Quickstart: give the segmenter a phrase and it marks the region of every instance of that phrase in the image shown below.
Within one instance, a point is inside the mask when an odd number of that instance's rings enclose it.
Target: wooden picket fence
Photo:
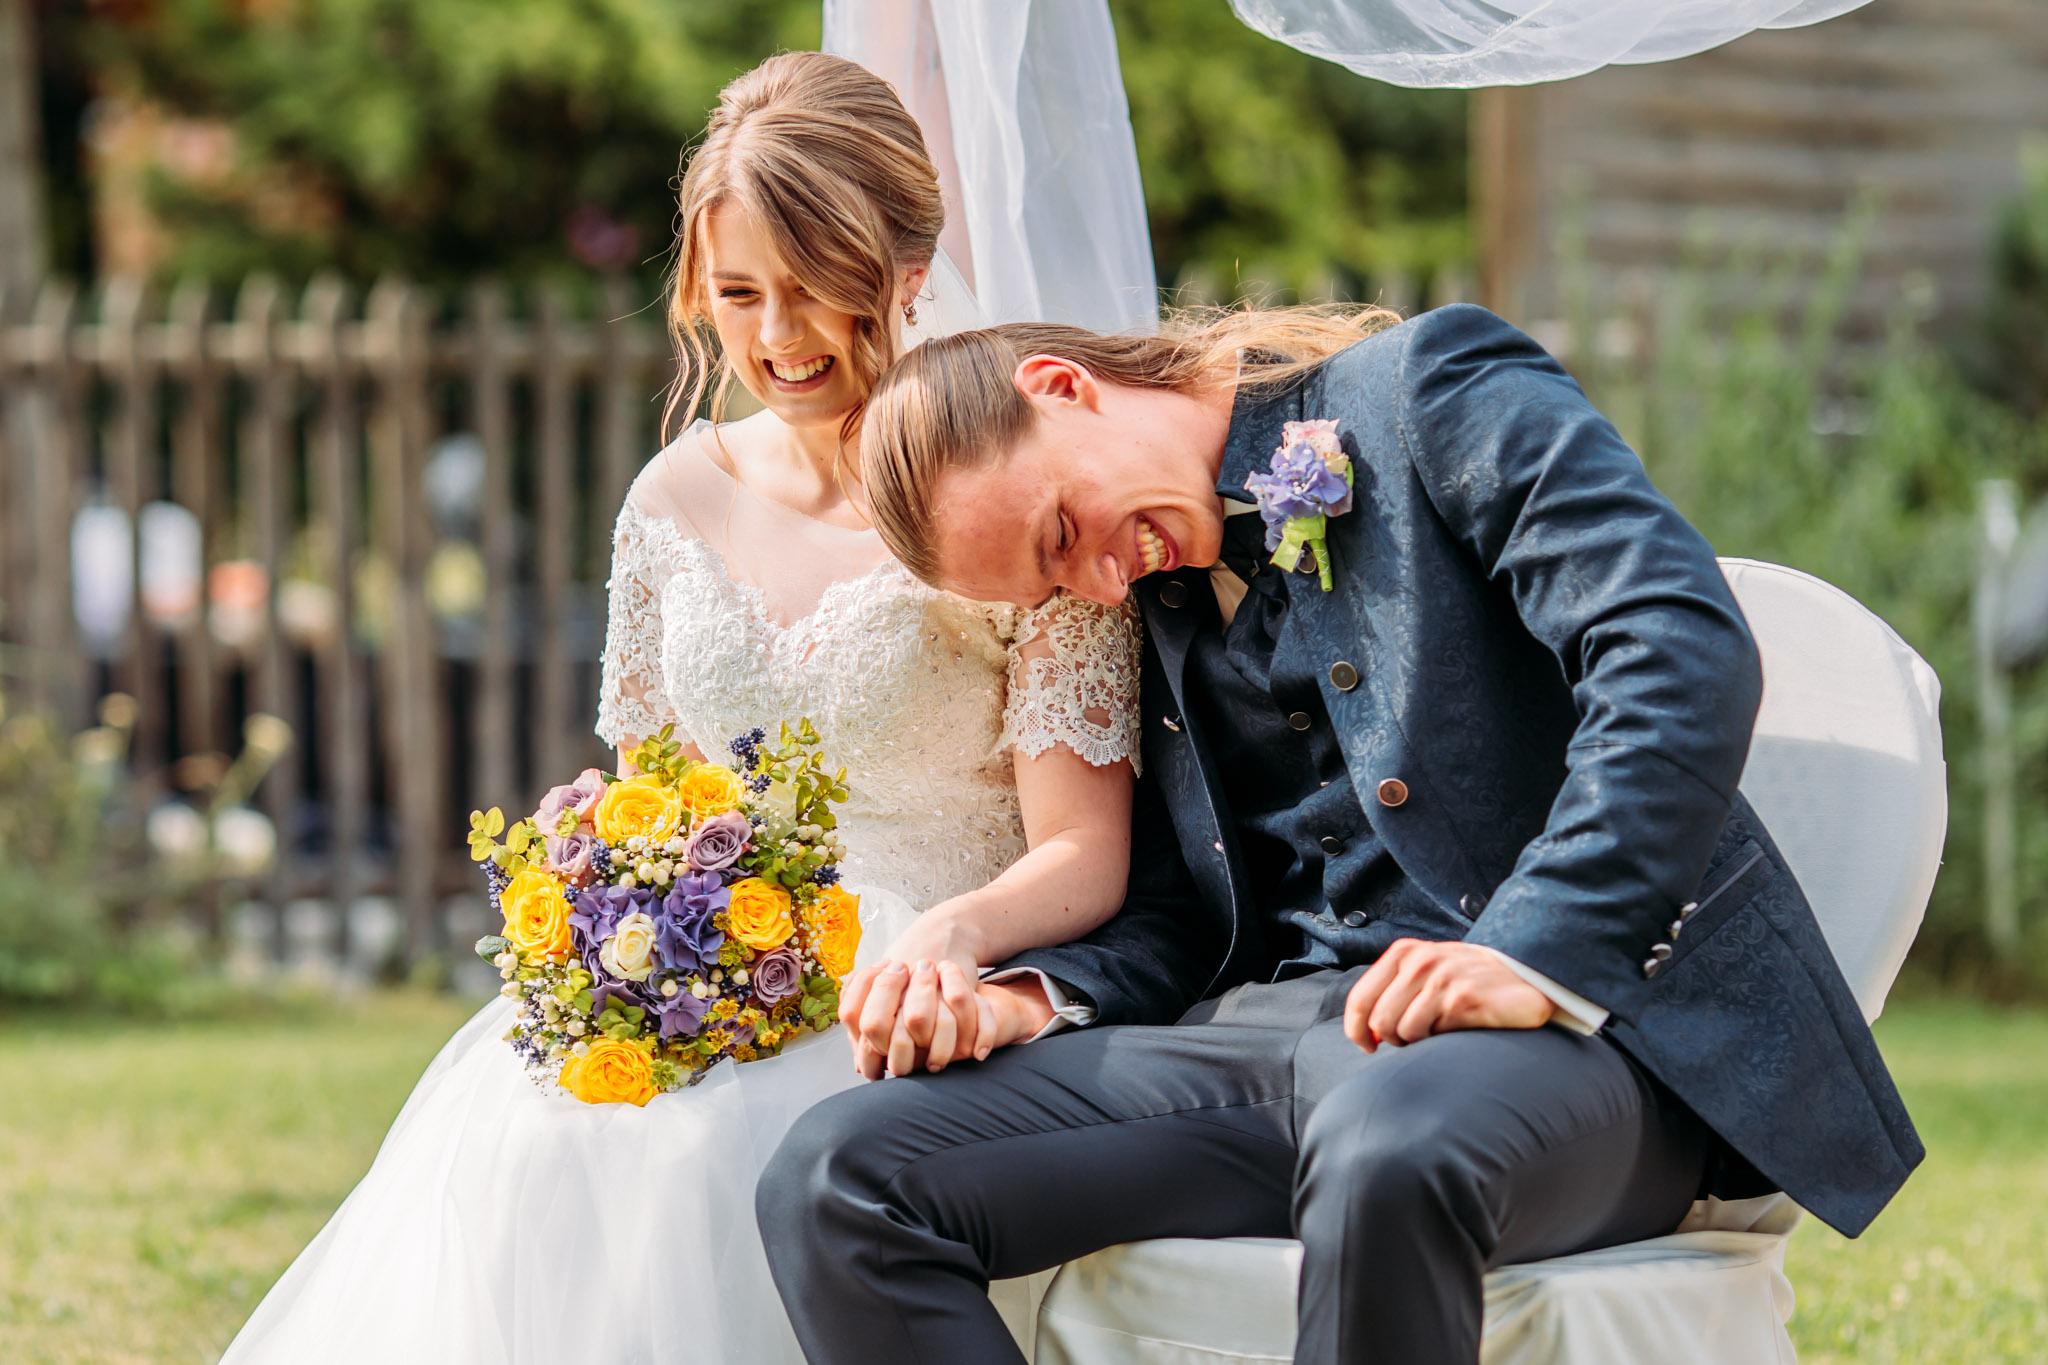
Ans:
[[[272,281],[252,277],[232,295],[194,283],[161,298],[135,280],[112,280],[88,300],[54,282],[30,299],[0,300],[0,662],[13,689],[81,727],[109,691],[136,698],[135,777],[168,796],[239,747],[243,719],[261,711],[287,720],[298,739],[255,797],[278,831],[278,856],[255,896],[274,912],[303,897],[345,907],[376,894],[402,905],[409,959],[443,949],[439,904],[476,884],[461,846],[471,805],[527,809],[544,787],[605,758],[593,726],[612,521],[633,475],[654,449],[673,356],[650,291],[611,277],[518,290],[480,281],[454,297],[387,280],[360,297],[338,279],[317,279],[295,300]]]

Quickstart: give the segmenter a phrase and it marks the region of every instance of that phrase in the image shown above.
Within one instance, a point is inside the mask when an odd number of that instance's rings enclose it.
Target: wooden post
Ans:
[[[200,528],[201,582],[197,612],[174,639],[179,681],[179,739],[186,754],[199,754],[220,751],[223,702],[218,677],[218,658],[209,622],[207,573],[219,556],[220,517],[217,469],[226,455],[221,426],[221,372],[213,357],[214,298],[208,283],[195,279],[182,282],[173,293],[168,308],[168,364],[180,383],[181,397],[171,436],[171,496],[196,518]]]
[[[426,372],[428,357],[425,309],[411,285],[389,279],[375,287],[369,305],[369,339],[378,375],[378,393],[372,433],[373,491],[377,544],[391,569],[394,584],[382,662],[390,804],[397,820],[396,889],[406,917],[407,958],[416,965],[441,947],[437,879],[439,854],[455,845],[456,829],[444,827],[445,734],[441,719],[444,703],[424,580],[431,530],[421,488],[427,429]]]
[[[31,0],[0,0],[0,293],[34,290],[47,268],[41,138],[38,105],[38,65]]]
[[[130,752],[145,765],[169,757],[160,753],[164,723],[157,634],[147,616],[142,594],[141,512],[156,494],[156,390],[154,361],[145,356],[141,339],[148,297],[139,278],[121,277],[106,284],[101,311],[101,361],[114,390],[115,404],[105,446],[105,464],[110,501],[126,516],[130,540],[130,609],[113,673],[115,687],[136,699],[138,715]]]
[[[26,351],[29,335],[15,324],[31,299],[24,291],[0,288],[0,685],[11,684],[18,662],[10,645],[26,645],[34,568],[34,481],[26,422]]]
[[[536,710],[541,718],[537,758],[543,784],[567,781],[578,749],[570,738],[573,674],[567,646],[570,557],[569,544],[574,533],[572,379],[567,357],[566,310],[561,288],[549,283],[539,290],[535,329],[536,477],[535,559],[538,612],[535,627]]]
[[[278,331],[282,302],[277,283],[265,275],[245,281],[237,304],[237,359],[243,370],[248,400],[240,444],[244,521],[253,554],[267,581],[261,633],[253,672],[252,709],[280,717],[293,727],[293,743],[262,781],[261,802],[277,833],[277,856],[267,892],[276,921],[275,948],[281,957],[286,947],[284,908],[296,889],[296,839],[301,766],[298,749],[307,740],[297,701],[298,688],[277,608],[290,538],[288,509],[293,483],[292,404],[294,384],[279,347]]]
[[[322,643],[316,665],[322,718],[318,740],[327,787],[328,847],[326,893],[335,910],[334,947],[337,963],[346,964],[351,953],[350,915],[363,883],[361,862],[368,825],[371,738],[366,694],[355,649],[354,555],[361,541],[359,375],[344,343],[351,291],[336,277],[324,275],[309,285],[302,306],[308,339],[307,366],[316,382],[316,412],[309,448],[309,502],[315,522],[324,528],[321,575],[334,594],[335,628]]]
[[[2013,963],[2019,942],[2016,872],[2015,770],[2012,739],[2010,678],[2000,657],[1998,636],[2002,611],[2003,586],[2018,532],[2017,489],[2009,480],[1997,479],[1980,484],[1980,572],[1974,608],[1978,689],[1985,788],[1985,862],[1987,933],[1994,952],[2002,962]]]
[[[45,286],[38,304],[31,338],[38,381],[29,396],[27,457],[34,470],[36,559],[35,606],[29,626],[35,698],[70,729],[83,728],[91,714],[90,669],[80,648],[72,598],[71,545],[72,522],[77,509],[84,454],[79,441],[84,422],[83,375],[75,354],[76,293],[70,285],[55,281]]]
[[[1475,91],[1471,97],[1469,119],[1471,162],[1469,177],[1472,222],[1479,269],[1478,301],[1512,320],[1527,323],[1525,287],[1541,244],[1534,239],[1541,226],[1538,190],[1532,172],[1540,94],[1523,88],[1500,87]]]
[[[513,462],[511,446],[510,389],[503,352],[506,311],[505,291],[496,281],[484,281],[471,288],[469,300],[470,362],[470,423],[484,450],[485,467],[479,530],[486,582],[472,730],[478,789],[468,794],[476,808],[504,807],[515,812],[524,809],[523,793],[516,790],[513,639],[516,626],[512,612],[517,550],[513,504]]]

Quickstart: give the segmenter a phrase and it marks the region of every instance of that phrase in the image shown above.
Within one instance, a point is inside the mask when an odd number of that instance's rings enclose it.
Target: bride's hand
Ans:
[[[842,987],[840,1017],[847,1029],[857,1068],[872,1079],[886,1072],[899,1075],[918,1065],[941,1071],[948,1063],[974,1055],[985,1012],[974,1000],[982,949],[973,917],[960,913],[958,901],[934,906],[886,948],[881,963],[857,973]],[[893,964],[908,974],[878,986],[885,971]],[[933,975],[920,979],[916,969],[919,963],[930,965]],[[949,1023],[941,1025],[940,1013],[950,1015]],[[893,1053],[900,1059],[897,1065],[888,1064]],[[899,1030],[909,1042],[898,1040]]]
[[[997,1044],[994,1006],[958,963],[924,961],[911,968],[893,960],[855,975],[842,994],[841,1019],[848,1029],[856,1067],[870,1081],[889,1075],[903,1076],[920,1067],[936,1072],[955,1061],[984,1055]]]

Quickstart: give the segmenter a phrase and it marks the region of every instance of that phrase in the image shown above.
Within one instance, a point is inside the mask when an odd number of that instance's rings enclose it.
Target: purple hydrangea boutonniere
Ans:
[[[1336,420],[1286,422],[1268,472],[1248,475],[1245,487],[1253,493],[1266,527],[1265,548],[1274,551],[1271,562],[1285,571],[1294,571],[1305,552],[1312,553],[1323,590],[1332,590],[1333,582],[1326,540],[1327,518],[1350,511],[1353,503],[1351,462],[1340,446]]]

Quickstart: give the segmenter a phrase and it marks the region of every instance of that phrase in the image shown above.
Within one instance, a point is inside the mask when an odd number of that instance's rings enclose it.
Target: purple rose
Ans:
[[[572,886],[581,887],[588,885],[593,876],[593,861],[598,842],[593,835],[578,832],[567,836],[545,835],[546,865]]]
[[[716,926],[715,917],[729,905],[730,893],[717,873],[685,873],[677,877],[673,887],[653,914],[656,922],[655,960],[662,971],[678,973],[705,972],[715,965],[726,934]]]
[[[686,988],[674,996],[655,995],[652,1006],[659,1020],[659,1034],[664,1041],[678,1034],[693,1035],[698,1032],[711,1001],[693,996]]]
[[[720,1036],[715,1040],[723,1047],[743,1046],[752,1044],[755,1040],[755,1029],[751,1024],[743,1023],[735,1019],[725,1020],[714,1026],[713,1032]]]
[[[532,818],[538,830],[545,835],[554,834],[563,814],[573,810],[578,817],[579,827],[588,827],[593,813],[606,785],[599,770],[589,767],[572,783],[552,788],[543,799]]]
[[[699,872],[722,872],[733,866],[746,848],[752,827],[745,816],[737,811],[729,811],[700,821],[689,835],[685,849],[685,856],[690,867]]]
[[[1275,451],[1268,474],[1251,473],[1244,484],[1255,496],[1266,527],[1266,546],[1270,551],[1279,547],[1286,521],[1292,518],[1342,514],[1352,509],[1352,488],[1342,474],[1331,469],[1321,453],[1306,440],[1298,440]]]
[[[792,950],[784,946],[762,956],[750,967],[750,980],[756,1002],[765,1005],[773,1005],[796,994],[802,988],[802,972],[800,960]]]

